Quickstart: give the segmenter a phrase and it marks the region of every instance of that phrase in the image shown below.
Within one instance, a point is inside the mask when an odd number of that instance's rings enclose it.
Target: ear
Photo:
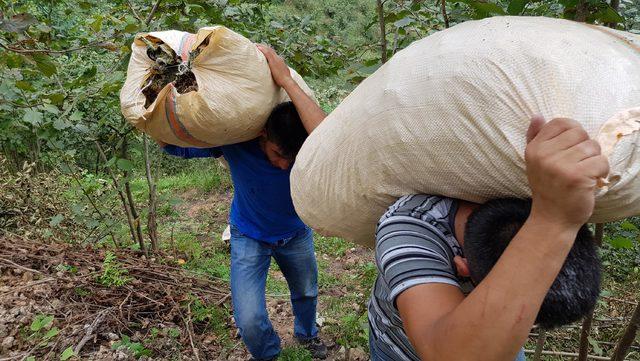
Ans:
[[[457,272],[459,276],[467,278],[470,277],[470,273],[467,260],[464,258],[459,256],[455,256],[454,259],[454,263],[456,267]]]
[[[263,128],[263,130],[262,128],[258,134],[258,136],[266,136],[266,129]]]

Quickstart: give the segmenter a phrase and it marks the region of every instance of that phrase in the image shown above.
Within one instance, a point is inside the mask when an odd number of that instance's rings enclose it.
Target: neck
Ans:
[[[464,246],[464,240],[465,230],[467,222],[469,215],[480,205],[478,204],[461,200],[458,200],[458,208],[455,215],[454,226],[454,236],[457,240],[460,246]]]

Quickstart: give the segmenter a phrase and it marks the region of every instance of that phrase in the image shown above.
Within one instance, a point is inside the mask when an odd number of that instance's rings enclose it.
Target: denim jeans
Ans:
[[[388,359],[384,355],[377,353],[376,349],[375,349],[373,333],[372,332],[370,328],[369,337],[370,357],[370,361],[393,361],[395,360]],[[515,360],[513,361],[526,361],[524,350],[524,348],[520,350],[520,351],[517,355]]]
[[[235,321],[243,341],[254,358],[258,360],[272,358],[280,353],[280,339],[273,328],[267,314],[265,294],[266,280],[272,256],[278,264],[289,286],[294,317],[294,335],[302,340],[316,337],[318,332],[316,325],[316,311],[318,290],[317,279],[318,270],[315,257],[312,231],[307,227],[290,238],[281,240],[274,244],[261,242],[243,235],[232,224],[231,229],[231,289]]]

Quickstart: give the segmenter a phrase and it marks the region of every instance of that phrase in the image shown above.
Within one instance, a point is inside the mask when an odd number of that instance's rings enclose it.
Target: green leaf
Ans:
[[[31,331],[37,332],[44,328],[45,328],[49,327],[52,323],[54,318],[53,316],[48,316],[40,314],[36,316],[30,327]]]
[[[61,93],[56,93],[45,96],[51,101],[52,104],[58,105],[62,104],[65,98],[65,95]]]
[[[30,356],[26,358],[25,361],[36,361],[35,357],[34,356]]]
[[[60,359],[61,361],[65,361],[74,356],[74,352],[71,346],[68,347],[68,348],[64,350],[62,354],[60,355]]]
[[[589,343],[593,348],[594,352],[598,355],[603,355],[603,351],[601,347],[600,347],[598,343],[594,338],[590,337],[588,337],[588,341]]]
[[[606,4],[606,8],[602,9],[590,17],[590,20],[597,20],[603,23],[624,23],[624,18],[620,15],[610,6]]]
[[[44,340],[47,341],[59,334],[59,329],[56,327],[54,327],[48,331],[43,337]]]
[[[507,10],[508,14],[513,15],[520,15],[523,11],[529,1],[530,0],[511,0],[508,6]]]
[[[116,164],[119,169],[125,171],[130,171],[134,169],[134,165],[133,164],[130,160],[121,158],[117,160]]]
[[[619,236],[618,236],[609,240],[609,242],[612,247],[616,249],[629,249],[633,248],[633,241],[630,239],[625,237]]]
[[[278,29],[283,29],[284,27],[285,26],[281,23],[276,21],[271,21],[270,23],[271,27]]]
[[[100,32],[102,25],[103,17],[101,16],[97,16],[94,21],[90,24],[90,26],[95,33]]]
[[[49,224],[51,227],[55,227],[59,225],[64,219],[65,217],[61,214],[57,214],[56,216],[52,217],[51,222],[50,220]]]
[[[8,19],[0,19],[0,29],[8,32],[15,33],[20,33],[27,29],[31,25],[37,23],[37,19],[33,15],[25,13],[15,15]]]
[[[59,114],[60,111],[59,110],[55,105],[49,104],[43,104],[40,108],[43,110],[52,114]]]
[[[17,81],[15,84],[16,87],[22,90],[28,91],[31,92],[35,91],[35,90],[29,82],[25,81]]]
[[[409,17],[405,17],[401,19],[393,23],[396,28],[401,28],[406,26],[412,23],[413,21],[413,19]]]
[[[34,126],[39,126],[43,119],[43,116],[41,112],[30,109],[27,109],[24,114],[23,119],[25,122]]]
[[[83,73],[80,78],[84,80],[87,80],[92,79],[96,76],[97,72],[97,70],[96,66],[92,66],[91,68],[86,69]]]
[[[639,230],[637,226],[627,220],[622,223],[621,226],[622,229],[628,231],[633,231],[638,232]]]
[[[88,10],[92,8],[92,4],[86,1],[83,1],[78,4],[80,8],[84,10]]]
[[[32,58],[36,63],[37,68],[39,69],[42,74],[48,77],[52,76],[52,75],[56,74],[57,70],[56,64],[53,61],[48,55],[44,54],[32,54]]]
[[[77,110],[70,115],[69,119],[72,121],[79,121],[83,119],[84,112]]]
[[[61,118],[57,118],[53,123],[53,127],[57,130],[63,130],[70,127],[71,125],[63,119]]]
[[[132,33],[137,31],[139,27],[138,24],[134,23],[130,23],[125,26],[124,31],[127,32]]]
[[[5,63],[6,63],[8,68],[12,69],[21,67],[23,63],[23,56],[19,54],[13,53],[5,53],[4,55],[5,59]]]
[[[453,0],[450,2],[455,3],[460,2],[465,4],[474,10],[475,10],[478,17],[482,18],[493,15],[507,15],[503,8],[498,5],[494,3],[478,1],[474,0]]]

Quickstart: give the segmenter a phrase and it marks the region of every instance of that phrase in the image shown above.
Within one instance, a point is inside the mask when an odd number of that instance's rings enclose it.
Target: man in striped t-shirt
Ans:
[[[555,119],[546,124],[542,118],[533,118],[529,129],[525,157],[532,200],[505,199],[493,200],[481,205],[443,197],[424,195],[407,195],[395,202],[381,218],[376,233],[376,261],[379,272],[369,304],[370,340],[372,361],[385,360],[524,360],[522,349],[533,323],[549,328],[576,321],[592,309],[600,291],[600,265],[591,233],[585,224],[593,212],[595,187],[598,179],[608,174],[608,162],[597,145],[577,122],[567,119]]]

